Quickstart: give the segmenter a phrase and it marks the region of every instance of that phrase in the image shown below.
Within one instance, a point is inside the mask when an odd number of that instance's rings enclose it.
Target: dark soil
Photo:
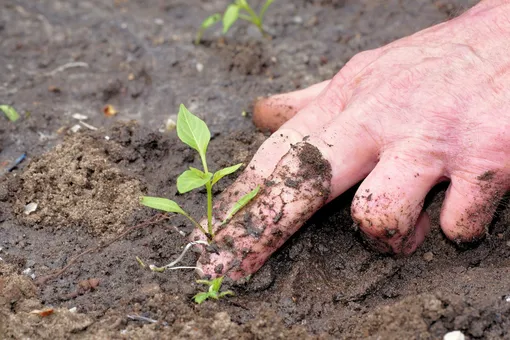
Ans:
[[[472,339],[510,339],[510,238],[508,201],[503,202],[485,240],[462,249],[445,239],[437,225],[445,187],[438,187],[429,197],[427,208],[434,222],[434,230],[417,253],[407,258],[383,256],[365,246],[348,213],[353,191],[346,193],[316,214],[298,234],[291,238],[247,284],[230,286],[237,296],[196,306],[190,298],[204,287],[195,283],[193,271],[154,273],[138,264],[136,255],[147,264],[165,265],[180,253],[191,230],[184,219],[174,218],[130,229],[156,215],[154,211],[137,207],[139,193],[175,199],[196,217],[202,215],[205,193],[197,190],[186,196],[177,195],[175,177],[189,166],[199,166],[199,160],[192,151],[177,140],[174,132],[159,131],[181,102],[206,119],[213,132],[209,160],[212,169],[248,161],[266,136],[254,130],[249,118],[252,100],[259,96],[300,88],[333,76],[355,52],[376,47],[456,15],[475,1],[369,1],[329,1],[321,0],[277,1],[266,19],[274,38],[266,41],[244,23],[236,26],[224,40],[215,29],[207,33],[203,46],[191,44],[199,19],[224,8],[228,1],[124,1],[4,0],[0,5],[0,103],[11,104],[25,117],[14,125],[0,118],[0,338],[69,338],[270,339],[299,338],[441,339],[447,331],[461,330]],[[103,129],[90,133],[84,125],[77,134],[69,129],[79,122],[71,116],[76,113],[88,116],[87,124]],[[28,159],[12,172],[4,172],[24,152]],[[54,313],[44,318],[29,311],[53,307]],[[119,114],[106,118],[102,107],[113,104]],[[38,203],[38,210],[26,216],[23,211],[27,203]],[[198,254],[188,252],[183,263],[193,266]],[[43,282],[40,278],[56,272],[72,262],[66,271]],[[135,314],[159,321],[154,324],[127,317]],[[217,194],[232,182],[232,177],[216,187]],[[73,257],[97,246],[97,251]],[[300,184],[286,180],[289,189]]]

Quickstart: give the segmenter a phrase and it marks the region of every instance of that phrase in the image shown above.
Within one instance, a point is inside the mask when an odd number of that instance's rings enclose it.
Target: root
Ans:
[[[205,241],[194,241],[189,243],[188,243],[183,250],[176,260],[162,267],[158,267],[154,265],[150,265],[149,267],[152,271],[161,272],[165,271],[167,269],[171,270],[180,269],[197,269],[201,271],[202,271],[202,269],[197,267],[187,267],[189,266],[181,267],[173,267],[181,261],[189,249],[194,245],[200,244],[208,246],[209,244]]]
[[[89,66],[87,63],[83,62],[72,62],[65,64],[58,67],[52,71],[49,72],[44,75],[50,77],[69,68],[75,68],[79,67],[88,68]]]

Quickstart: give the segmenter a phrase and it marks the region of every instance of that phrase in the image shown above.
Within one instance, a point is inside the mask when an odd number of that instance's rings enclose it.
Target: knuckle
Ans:
[[[315,101],[316,106],[323,112],[328,114],[332,117],[338,114],[343,111],[346,105],[347,101],[347,97],[344,90],[343,85],[340,84],[338,79],[335,76],[326,91],[318,97]]]
[[[397,74],[390,78],[388,83],[390,87],[397,93],[401,93],[404,91],[414,90],[418,85],[426,76],[426,72],[419,67],[411,67],[413,68],[404,69],[400,70]]]
[[[362,67],[376,59],[381,54],[381,50],[379,49],[374,49],[372,50],[368,50],[360,52],[353,56],[347,64],[358,65]],[[357,68],[359,67],[355,67],[353,68]]]

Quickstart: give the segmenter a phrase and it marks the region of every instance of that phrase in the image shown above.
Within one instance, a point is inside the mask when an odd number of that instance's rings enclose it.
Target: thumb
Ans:
[[[259,129],[273,132],[280,128],[284,123],[296,115],[296,113],[302,109],[314,100],[329,84],[331,80],[327,80],[304,89],[284,94],[275,95],[268,98],[263,98],[256,101],[254,107],[253,122]]]

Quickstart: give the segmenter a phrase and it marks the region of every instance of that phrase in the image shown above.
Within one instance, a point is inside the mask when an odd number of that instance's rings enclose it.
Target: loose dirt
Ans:
[[[180,253],[192,229],[179,216],[135,229],[110,245],[84,255],[58,277],[36,286],[37,278],[59,271],[76,255],[103,244],[156,214],[136,204],[140,193],[173,198],[196,217],[204,214],[205,192],[177,195],[175,177],[190,166],[200,166],[200,160],[169,131],[160,131],[182,101],[209,123],[213,134],[208,161],[212,169],[248,161],[266,136],[254,130],[249,117],[254,97],[301,88],[331,77],[351,56],[361,50],[374,48],[460,13],[475,1],[276,1],[266,20],[275,38],[265,40],[243,23],[222,39],[216,30],[208,32],[201,46],[191,44],[198,21],[210,13],[223,10],[228,1],[51,1],[5,0],[0,6],[0,102],[14,105],[24,118],[14,125],[0,118],[0,338],[57,338],[266,339],[307,338],[360,339],[440,339],[447,331],[460,330],[473,339],[508,339],[510,324],[510,239],[508,199],[502,203],[485,239],[464,249],[447,240],[438,229],[439,213],[446,186],[437,187],[427,200],[427,209],[433,220],[433,230],[419,251],[407,258],[384,256],[365,246],[349,215],[355,188],[327,205],[278,251],[248,283],[225,286],[237,292],[235,297],[196,306],[190,298],[205,287],[195,283],[193,271],[154,273],[137,263],[136,255],[147,264],[165,265]],[[100,130],[71,132],[75,112],[88,116],[86,122]],[[3,170],[23,152],[28,158],[9,174]],[[105,104],[113,105],[119,114],[107,118],[102,111]],[[25,204],[35,202],[39,208],[29,216],[22,213]],[[54,313],[44,318],[29,311],[52,307]],[[199,255],[188,252],[182,264],[193,265]],[[217,195],[233,180],[232,175],[214,189]],[[158,322],[152,323],[132,316],[141,316]],[[289,189],[299,184],[288,180]]]

